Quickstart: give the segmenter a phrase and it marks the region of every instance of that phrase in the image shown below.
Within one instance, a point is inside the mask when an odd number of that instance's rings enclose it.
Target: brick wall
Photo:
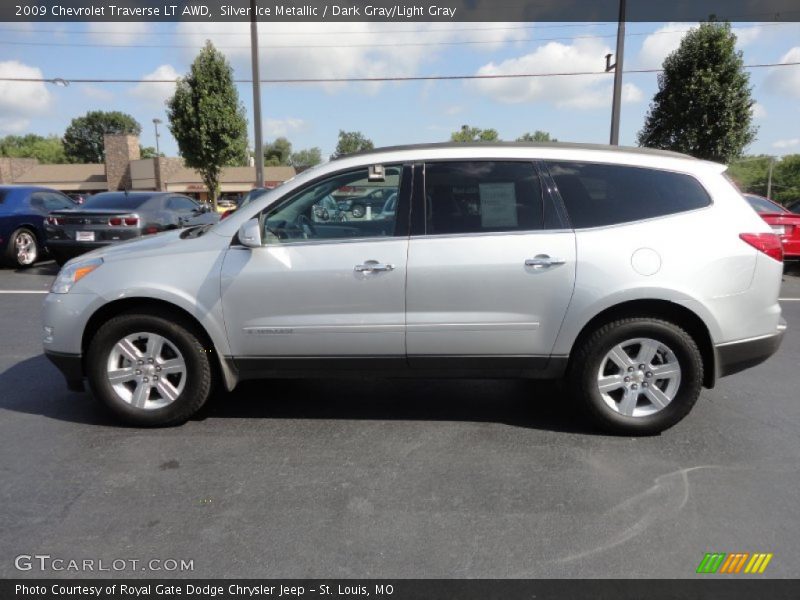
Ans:
[[[17,178],[33,167],[39,164],[37,159],[33,158],[20,158],[0,157],[0,184],[11,184],[15,182]]]
[[[105,168],[109,191],[129,189],[131,184],[130,170],[129,165],[130,161],[140,159],[139,137],[135,135],[104,135]]]
[[[156,185],[158,190],[167,191],[166,180],[184,166],[183,160],[179,158],[160,157],[156,159],[155,171]]]

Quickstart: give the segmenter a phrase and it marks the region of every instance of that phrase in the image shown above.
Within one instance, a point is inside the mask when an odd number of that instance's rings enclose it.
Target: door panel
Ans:
[[[405,284],[408,237],[347,242],[270,245],[254,249],[232,246],[225,256],[222,271],[222,299],[226,325],[233,355],[241,357],[314,356],[405,356]],[[375,270],[376,265],[385,267],[392,270]]]
[[[545,232],[512,234],[451,236],[412,238],[409,247],[407,297],[407,350],[409,355],[546,356],[550,354],[573,291],[575,276],[575,241],[573,232]],[[544,260],[544,255],[563,263]]]

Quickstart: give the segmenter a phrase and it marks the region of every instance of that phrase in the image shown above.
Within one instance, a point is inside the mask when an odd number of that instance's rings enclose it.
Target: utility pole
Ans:
[[[160,135],[158,131],[158,125],[162,123],[162,120],[158,118],[154,118],[152,121],[154,125],[155,129],[156,154],[156,157],[160,157],[160,152],[159,141]]]
[[[620,6],[618,26],[616,53],[616,61],[614,65],[610,64],[611,54],[606,56],[606,72],[610,72],[613,68],[615,70],[613,96],[611,127],[610,142],[611,145],[619,145],[620,112],[621,108],[622,79],[624,62],[625,28],[626,8],[626,0],[620,0]]]
[[[771,156],[769,160],[768,180],[767,187],[767,198],[772,199],[771,191],[772,189],[773,170],[775,161],[775,157]]]
[[[255,136],[255,147],[254,156],[256,172],[256,187],[264,187],[264,159],[262,133],[261,99],[260,80],[259,56],[258,33],[258,27],[256,9],[257,0],[250,0],[251,18],[251,54],[253,89],[253,101]]]

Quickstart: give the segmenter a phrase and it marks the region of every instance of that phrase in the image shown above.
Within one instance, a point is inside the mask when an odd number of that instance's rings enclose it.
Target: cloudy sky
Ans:
[[[527,131],[546,130],[562,141],[608,143],[612,77],[604,74],[575,77],[378,83],[264,84],[262,90],[265,138],[287,135],[296,148],[319,146],[326,156],[334,150],[338,129],[360,130],[378,145],[442,141],[463,124],[497,129],[503,139],[513,139]],[[164,102],[175,87],[169,83],[146,83],[150,80],[171,80],[184,74],[203,42],[209,38],[229,57],[237,78],[250,79],[249,25],[245,23],[164,23],[18,24],[0,23],[0,77],[127,79],[142,83],[74,83],[65,88],[51,84],[0,82],[0,135],[15,133],[63,134],[71,118],[95,109],[128,111],[143,125],[142,144],[155,146],[152,118],[166,119]],[[262,78],[316,78],[580,72],[603,71],[605,57],[615,46],[616,23],[481,23],[425,24],[311,23],[307,24],[260,24]],[[781,155],[800,151],[800,66],[750,69],[759,135],[749,152]],[[800,61],[800,23],[737,23],[736,31],[746,64]],[[658,68],[693,24],[683,23],[630,23],[626,43],[626,69]],[[621,143],[633,145],[657,85],[656,73],[625,74],[621,132]],[[162,127],[161,150],[175,156],[177,148],[166,127]],[[250,84],[239,84],[239,92],[252,123]]]

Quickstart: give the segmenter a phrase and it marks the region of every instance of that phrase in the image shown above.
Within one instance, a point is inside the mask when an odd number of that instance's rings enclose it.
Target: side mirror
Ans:
[[[262,246],[261,229],[258,218],[252,218],[240,226],[238,233],[238,237],[241,244],[247,247],[254,248],[258,248]]]

